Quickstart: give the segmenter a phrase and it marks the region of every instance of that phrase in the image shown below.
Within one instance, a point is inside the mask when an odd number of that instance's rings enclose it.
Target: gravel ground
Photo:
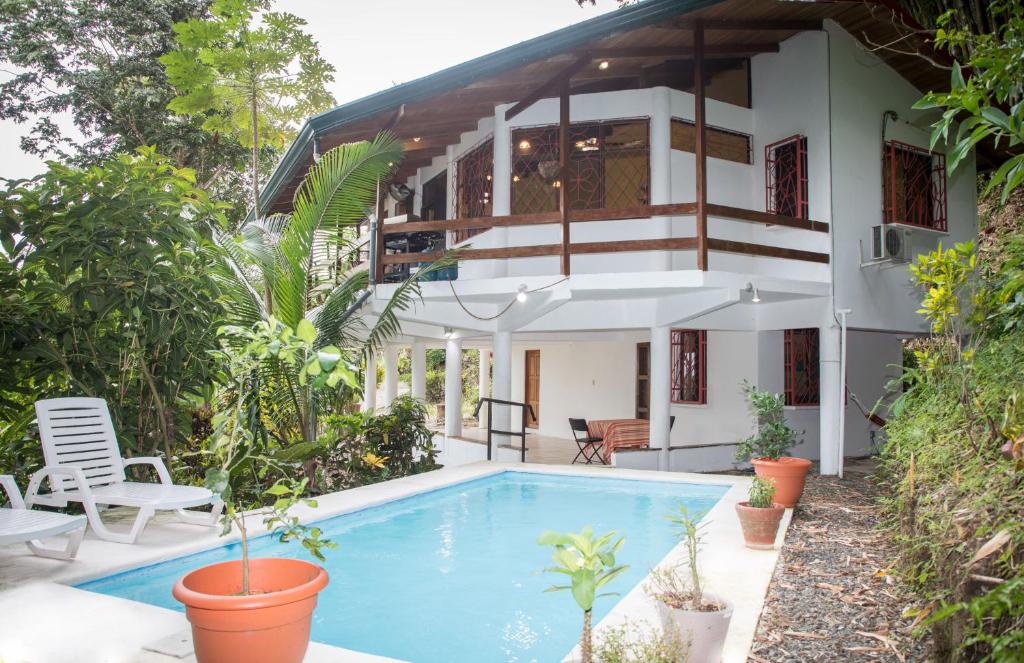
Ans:
[[[911,620],[900,617],[905,608],[915,605],[912,595],[887,573],[895,552],[875,526],[879,519],[874,501],[877,490],[867,477],[873,467],[866,461],[848,466],[842,482],[834,477],[808,476],[806,488],[786,537],[785,546],[772,581],[749,658],[753,663],[818,661],[885,662],[928,661],[928,642],[910,637]]]

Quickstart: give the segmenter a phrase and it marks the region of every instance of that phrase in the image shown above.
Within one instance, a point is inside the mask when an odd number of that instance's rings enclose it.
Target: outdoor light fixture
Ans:
[[[453,338],[455,335],[453,328],[449,327],[445,327],[444,330],[444,336],[449,339]]]
[[[745,291],[752,293],[752,303],[760,303],[761,301],[757,287],[750,282],[748,282],[746,286]]]
[[[415,137],[411,140],[416,143],[421,142],[422,138],[423,137]]]
[[[609,68],[610,64],[608,60],[603,60],[598,64],[598,68],[601,70],[605,70]]]
[[[520,284],[516,297],[518,302],[523,303],[527,301],[528,297],[527,286],[524,284]]]

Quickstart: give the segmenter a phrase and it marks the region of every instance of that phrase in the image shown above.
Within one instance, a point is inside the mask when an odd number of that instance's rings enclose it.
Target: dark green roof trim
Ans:
[[[292,172],[302,156],[310,150],[314,136],[334,127],[397,108],[401,105],[460,88],[482,79],[525,64],[571,50],[596,39],[651,24],[670,17],[716,4],[723,0],[645,0],[528,40],[342,105],[309,118],[276,167],[264,189],[264,201],[274,201],[282,186],[291,179]]]

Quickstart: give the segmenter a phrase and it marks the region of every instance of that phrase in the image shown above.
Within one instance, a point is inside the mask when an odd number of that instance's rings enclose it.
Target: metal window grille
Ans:
[[[785,331],[785,354],[784,363],[785,385],[785,405],[792,406],[819,405],[819,330],[815,328],[793,329]]]
[[[511,182],[511,206],[513,215],[557,211],[559,207],[559,189],[566,186],[569,209],[589,209],[626,207],[649,203],[650,160],[649,155],[649,124],[647,120],[571,124],[569,142],[571,150],[566,173],[559,173],[559,130],[556,125],[519,129],[512,132]]]
[[[898,223],[944,231],[947,229],[946,156],[897,141],[886,141],[883,151],[883,219],[885,223]]]
[[[671,333],[671,400],[675,403],[707,404],[706,330],[695,330],[673,329]]]
[[[485,217],[492,215],[493,186],[493,138],[487,138],[466,153],[457,161],[453,181],[455,206],[457,219]],[[482,232],[482,229],[454,230],[454,242],[460,242]]]
[[[766,211],[769,213],[804,219],[809,219],[808,203],[807,138],[800,135],[796,135],[765,146],[766,192]]]

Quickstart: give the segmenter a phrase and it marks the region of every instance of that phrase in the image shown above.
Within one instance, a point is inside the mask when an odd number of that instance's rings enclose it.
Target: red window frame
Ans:
[[[902,224],[945,232],[948,228],[946,163],[944,155],[898,141],[886,141],[883,148],[883,222]]]
[[[820,347],[819,330],[815,328],[785,330],[784,368],[785,384],[785,406],[817,406],[820,402]]]
[[[808,195],[807,137],[800,135],[794,135],[765,146],[766,209],[768,213],[803,219],[809,219]]]
[[[707,330],[683,329],[672,329],[670,339],[670,354],[671,360],[670,373],[671,403],[694,404],[703,405],[707,403]]]

